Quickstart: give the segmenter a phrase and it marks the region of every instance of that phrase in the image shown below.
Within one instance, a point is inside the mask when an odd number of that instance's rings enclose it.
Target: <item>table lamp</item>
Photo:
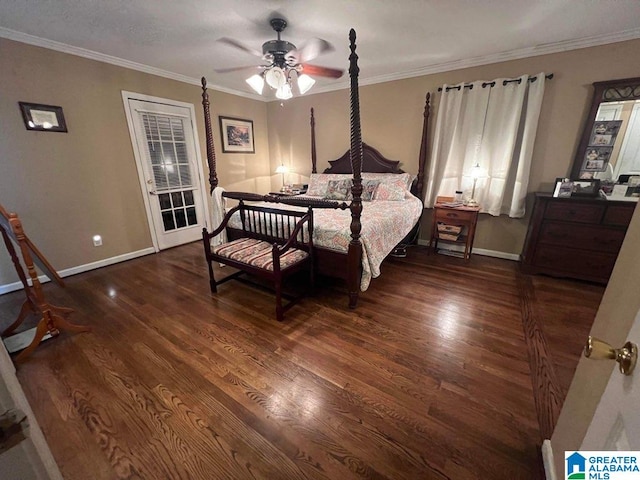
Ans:
[[[289,171],[288,167],[287,167],[282,164],[278,166],[275,172],[277,175],[278,173],[282,174],[282,185],[281,192],[285,192],[285,174]]]
[[[482,175],[482,170],[478,162],[471,168],[470,175],[473,179],[473,184],[471,196],[467,203],[467,206],[474,207],[478,207],[479,203],[475,199],[475,192],[477,181]]]

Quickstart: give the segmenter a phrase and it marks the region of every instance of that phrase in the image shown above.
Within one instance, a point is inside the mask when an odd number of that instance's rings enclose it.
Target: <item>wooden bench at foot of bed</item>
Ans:
[[[306,268],[310,274],[310,287],[314,282],[314,264],[312,236],[313,232],[313,213],[311,208],[303,212],[248,205],[241,199],[239,205],[231,209],[225,216],[221,224],[211,233],[203,228],[203,242],[209,272],[211,292],[216,294],[218,285],[245,273],[265,279],[273,283],[276,297],[276,319],[282,322],[284,312],[300,300],[301,296],[293,297],[283,294],[282,288],[285,278]],[[211,245],[212,239],[224,230],[232,215],[238,211],[242,222],[241,236],[227,243],[215,246]],[[238,269],[236,273],[227,276],[220,280],[216,281],[213,268],[213,262],[219,262]],[[282,297],[289,299],[289,303],[283,306]]]

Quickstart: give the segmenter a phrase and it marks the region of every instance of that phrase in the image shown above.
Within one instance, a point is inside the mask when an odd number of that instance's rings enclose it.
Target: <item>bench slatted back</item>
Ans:
[[[304,217],[311,213],[308,211],[300,211],[279,209],[261,206],[257,206],[247,205],[240,201],[240,213],[243,232],[249,236],[272,243],[277,243],[280,245],[286,243],[292,234],[298,222]],[[298,233],[292,247],[307,250],[310,242],[308,226],[304,226]]]

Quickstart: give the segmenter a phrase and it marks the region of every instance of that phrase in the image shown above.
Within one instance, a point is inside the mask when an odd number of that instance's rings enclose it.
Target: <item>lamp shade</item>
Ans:
[[[276,97],[279,99],[286,100],[292,98],[293,94],[292,93],[291,85],[288,83],[284,83],[283,85],[279,87],[276,91]]]
[[[257,74],[256,74],[245,80],[257,94],[261,95],[263,91],[264,85],[264,80],[262,76]]]
[[[289,170],[288,167],[287,167],[283,165],[279,165],[276,169],[275,173],[279,174],[283,174],[288,173]]]
[[[287,83],[286,75],[283,69],[277,66],[275,66],[266,71],[265,76],[266,81],[269,86],[275,89],[279,89]]]
[[[298,76],[298,78],[297,82],[300,93],[300,94],[304,94],[315,84],[315,80],[311,77],[305,74],[303,74]]]
[[[470,176],[475,179],[478,179],[484,176],[484,168],[480,167],[479,163],[476,163],[470,170]]]

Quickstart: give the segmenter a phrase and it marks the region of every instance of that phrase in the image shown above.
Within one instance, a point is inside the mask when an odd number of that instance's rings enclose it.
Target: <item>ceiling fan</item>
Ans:
[[[291,84],[294,71],[297,78],[297,85],[301,94],[305,93],[314,85],[315,81],[310,75],[339,79],[344,74],[343,70],[313,65],[306,63],[322,54],[334,50],[328,41],[316,38],[310,39],[300,48],[289,42],[281,39],[281,33],[287,26],[286,20],[279,18],[270,19],[270,24],[277,34],[277,39],[265,42],[262,46],[262,52],[247,46],[236,40],[225,37],[219,39],[218,41],[261,58],[267,65],[247,66],[214,70],[219,73],[224,73],[243,70],[261,70],[245,81],[259,94],[262,94],[265,82],[272,88],[276,90],[276,97],[280,99],[290,99],[293,95]]]

